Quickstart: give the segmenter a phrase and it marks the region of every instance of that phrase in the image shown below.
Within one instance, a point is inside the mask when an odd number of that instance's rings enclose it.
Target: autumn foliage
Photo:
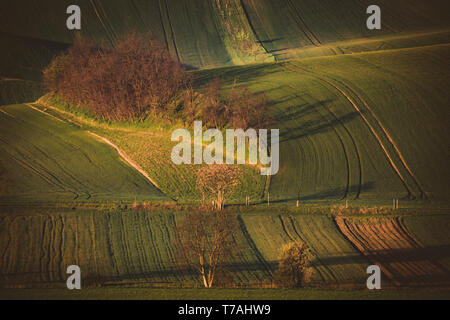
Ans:
[[[120,120],[139,119],[149,114],[162,116],[167,116],[166,107],[189,82],[189,77],[182,66],[176,59],[172,58],[166,48],[149,34],[143,35],[133,32],[121,38],[116,44],[114,48],[105,48],[97,46],[92,40],[78,38],[72,47],[65,53],[55,58],[44,71],[43,76],[44,85],[47,91],[53,92],[64,98],[68,102],[74,105],[86,108],[99,118],[109,120]]]
[[[268,100],[264,94],[252,94],[248,87],[234,83],[228,94],[223,94],[223,81],[218,78],[209,81],[203,89],[195,90],[193,79],[180,62],[170,55],[166,47],[149,34],[141,35],[133,31],[119,39],[113,48],[100,47],[92,40],[78,37],[73,45],[64,53],[54,58],[48,67],[43,70],[43,80],[45,91],[53,93],[62,98],[71,105],[88,110],[100,119],[125,121],[130,120],[141,120],[149,116],[173,120],[178,120],[190,124],[195,120],[202,120],[206,125],[220,129],[230,127],[243,129],[252,128],[266,128],[270,123],[271,118],[268,108]]]

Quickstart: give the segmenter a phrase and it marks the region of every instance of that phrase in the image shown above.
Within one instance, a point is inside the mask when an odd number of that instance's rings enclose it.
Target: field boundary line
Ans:
[[[12,115],[2,109],[0,109],[0,113],[1,112],[10,117],[14,118],[16,117]]]
[[[26,103],[23,105],[25,105],[35,110],[52,118],[58,121],[66,124],[67,122],[55,116],[44,111],[39,109],[39,108],[34,107],[31,103]]]

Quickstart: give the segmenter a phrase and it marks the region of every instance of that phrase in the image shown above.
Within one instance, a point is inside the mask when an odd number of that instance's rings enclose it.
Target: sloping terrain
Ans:
[[[142,201],[171,201],[149,181],[140,173],[120,158],[116,150],[102,142],[97,140],[86,132],[55,118],[45,114],[31,105],[11,105],[0,108],[0,157],[10,182],[8,193],[4,194],[1,200],[6,202],[39,201],[57,202],[78,201],[132,201],[136,198]]]
[[[94,39],[106,46],[113,45],[117,38],[128,31],[150,32],[168,47],[170,52],[189,68],[199,68],[258,62],[298,57],[320,56],[444,43],[450,29],[449,2],[434,0],[426,2],[415,0],[406,4],[402,1],[382,1],[378,3],[382,9],[382,29],[373,31],[366,28],[366,9],[371,3],[365,0],[327,1],[299,0],[241,0],[200,0],[193,2],[188,0],[174,1],[150,0],[48,0],[44,1],[30,0],[17,0],[8,3],[0,15],[0,39],[7,49],[0,52],[0,76],[28,80],[39,80],[42,67],[47,64],[56,53],[65,49],[74,40],[76,32],[66,29],[66,8],[70,5],[79,5],[82,13],[82,26],[80,34]],[[24,102],[3,98],[0,102],[4,104]]]
[[[427,248],[428,255],[436,264],[440,265],[447,270],[450,270],[450,235],[448,231],[450,226],[450,219],[448,216],[436,214],[426,214],[428,215],[412,216],[408,216],[402,217],[400,221],[415,238],[420,243]]]
[[[219,73],[232,86],[234,79],[246,83],[253,91],[266,93],[270,99],[280,132],[280,171],[270,180],[270,192],[272,200],[282,202],[295,201],[299,197],[303,200],[334,199],[391,199],[395,197],[424,198],[448,201],[450,173],[446,164],[450,158],[447,138],[449,134],[447,111],[450,97],[448,87],[450,70],[447,61],[450,54],[449,44],[415,48],[296,60],[286,62],[200,71],[196,73],[200,82]]]
[[[18,0],[8,2],[0,12],[0,105],[36,101],[42,94],[40,80],[42,68],[73,42],[76,33],[66,29],[66,7],[72,4],[80,5],[82,12],[82,35],[94,38],[103,46],[112,46],[120,35],[131,30],[150,31],[188,68],[196,80],[196,89],[201,91],[205,82],[219,75],[224,79],[226,92],[236,81],[268,96],[277,127],[281,131],[279,173],[267,180],[250,167],[244,169],[243,184],[228,200],[240,204],[248,194],[253,203],[262,203],[270,193],[271,204],[315,203],[319,201],[388,204],[395,198],[412,207],[421,199],[427,205],[438,202],[448,209],[450,170],[449,126],[450,76],[450,1],[377,1],[382,9],[382,30],[368,31],[366,25],[368,0],[177,0]],[[0,107],[0,168],[7,174],[8,192],[0,197],[0,287],[63,286],[66,278],[65,268],[72,263],[81,266],[86,282],[126,285],[144,284],[173,285],[195,283],[191,270],[175,270],[175,226],[182,212],[154,212],[119,209],[88,211],[75,206],[71,209],[23,208],[35,202],[142,202],[199,202],[193,166],[175,166],[170,159],[170,127],[165,124],[152,123],[150,127],[137,129],[131,124],[85,123],[63,105],[44,98],[37,104],[8,105]],[[324,215],[260,212],[237,215],[240,231],[234,235],[238,250],[228,265],[236,283],[271,284],[281,244],[300,239],[306,241],[315,254],[313,284],[364,286],[368,264],[379,263],[390,282],[395,285],[449,285],[449,217],[445,214],[409,215],[393,218],[334,218]],[[130,161],[145,171],[144,175],[130,165]],[[95,138],[87,130],[107,139]],[[122,158],[115,148],[128,156]]]
[[[30,210],[24,209],[17,210],[2,208],[0,216],[0,253],[1,257],[0,272],[0,287],[28,286],[63,286],[67,277],[65,271],[68,265],[75,264],[80,266],[86,286],[102,284],[131,284],[176,285],[181,283],[192,285],[198,282],[192,269],[176,263],[175,243],[176,239],[175,224],[183,217],[183,213],[108,210],[106,211],[80,211],[37,209]],[[236,247],[233,258],[226,263],[232,273],[228,276],[238,283],[271,283],[271,270],[262,262],[241,232],[235,232]]]

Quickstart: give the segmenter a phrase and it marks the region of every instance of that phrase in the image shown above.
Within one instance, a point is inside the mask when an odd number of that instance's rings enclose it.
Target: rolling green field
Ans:
[[[339,199],[422,198],[447,201],[450,174],[446,164],[450,157],[447,140],[449,135],[447,115],[449,70],[446,60],[450,53],[450,46],[442,45],[298,60],[279,63],[198,71],[200,80],[217,73],[231,82],[236,78],[249,85],[252,90],[265,93],[270,97],[280,131],[280,171],[269,181],[271,198],[280,202],[295,201],[299,195],[302,200]]]
[[[382,10],[382,30],[369,31],[366,26],[368,0],[201,0],[197,1],[131,0],[16,0],[0,13],[0,171],[6,174],[7,193],[0,195],[0,299],[14,298],[109,299],[426,299],[449,299],[448,285],[443,280],[421,285],[430,288],[392,290],[393,281],[382,280],[386,290],[371,293],[365,290],[366,269],[378,251],[385,252],[393,270],[409,270],[421,275],[420,265],[431,264],[448,278],[450,271],[449,205],[450,187],[449,108],[450,94],[450,3],[441,0],[377,1]],[[196,91],[203,91],[206,83],[218,76],[223,79],[225,95],[235,83],[247,85],[252,92],[267,94],[276,127],[280,129],[280,171],[269,179],[260,175],[258,167],[242,166],[241,184],[227,200],[228,210],[240,227],[234,235],[236,250],[227,262],[228,280],[245,288],[202,290],[193,270],[176,264],[176,225],[188,210],[201,201],[193,165],[175,166],[171,161],[171,132],[182,124],[148,119],[142,122],[103,122],[41,90],[41,69],[74,41],[76,33],[65,28],[67,5],[79,4],[82,11],[82,34],[109,48],[126,31],[152,32],[192,74]],[[293,240],[304,240],[314,253],[312,288],[285,290],[272,288],[280,247]],[[352,207],[392,207],[392,198],[400,199],[400,210],[390,211],[385,216],[365,215],[336,218],[329,207],[348,204]],[[78,264],[83,271],[83,289],[79,294],[64,290],[67,265]],[[151,204],[146,210],[133,210],[132,202]],[[243,208],[245,196],[250,196],[252,207]],[[358,230],[358,234],[350,237],[349,230]],[[375,227],[369,221],[384,221]],[[348,221],[348,229],[338,222]],[[413,250],[419,257],[407,256]]]

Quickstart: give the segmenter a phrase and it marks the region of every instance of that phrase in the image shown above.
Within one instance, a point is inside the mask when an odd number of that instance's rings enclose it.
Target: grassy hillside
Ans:
[[[100,121],[49,94],[42,97],[41,72],[54,56],[70,46],[76,35],[65,27],[67,5],[78,4],[82,11],[82,35],[93,38],[104,46],[112,46],[120,35],[131,30],[150,31],[191,71],[196,91],[202,91],[206,82],[218,76],[223,77],[225,94],[235,83],[247,85],[251,91],[267,95],[275,121],[273,128],[280,128],[280,171],[269,179],[260,175],[257,166],[242,166],[241,186],[226,200],[240,228],[234,235],[236,246],[233,258],[227,262],[233,283],[260,286],[271,286],[281,244],[303,239],[315,253],[313,285],[364,287],[369,263],[381,262],[395,283],[404,271],[408,274],[399,282],[430,284],[424,271],[434,274],[437,285],[444,285],[450,269],[448,225],[450,161],[448,106],[450,99],[450,2],[437,0],[377,1],[382,9],[382,31],[368,31],[366,25],[368,0],[179,0],[18,0],[9,2],[0,12],[0,116],[0,169],[7,174],[8,192],[0,196],[0,288],[63,287],[66,277],[65,268],[71,264],[80,265],[85,285],[128,286],[193,286],[196,282],[194,273],[187,266],[176,269],[174,244],[177,237],[175,227],[187,209],[171,209],[131,210],[128,205],[132,201],[187,204],[200,203],[194,165],[173,165],[169,154],[175,143],[170,141],[171,132],[184,124],[149,117],[141,122],[108,122]],[[392,198],[399,198],[401,209],[386,217],[334,217],[328,214],[330,205],[348,203],[352,206],[392,206]],[[86,295],[96,297],[109,292],[136,296],[136,292],[118,293],[112,288],[100,293],[94,289]],[[419,205],[434,210],[430,215],[407,210]],[[314,294],[288,291],[289,298],[309,297]],[[255,206],[251,208],[240,207],[247,195]],[[285,291],[272,291],[270,298],[283,297]],[[161,296],[173,297],[173,293],[157,292]],[[226,297],[222,291],[216,291],[218,297]],[[264,203],[270,194],[270,207]]]
[[[197,185],[195,172],[200,165],[175,165],[171,159],[171,150],[178,142],[171,142],[171,132],[183,124],[170,124],[166,122],[160,122],[149,119],[141,123],[125,122],[108,123],[96,120],[92,115],[84,113],[65,103],[60,99],[51,95],[47,95],[40,98],[34,107],[44,112],[49,116],[74,125],[84,130],[90,130],[114,143],[142,168],[157,185],[164,194],[181,203],[198,203],[203,199]],[[264,196],[268,180],[265,176],[261,176],[259,169],[255,166],[242,166],[239,186],[227,197],[227,203],[245,203],[246,195],[250,197],[251,202],[259,202]]]
[[[225,91],[237,80],[247,85],[255,92],[263,92],[270,98],[276,121],[275,127],[281,128],[280,171],[270,179],[270,198],[275,203],[294,203],[299,197],[302,201],[356,199],[366,201],[385,200],[388,205],[393,198],[416,199],[428,199],[440,202],[447,202],[450,173],[446,165],[450,156],[447,146],[448,122],[445,116],[449,96],[447,86],[449,75],[446,60],[450,55],[450,45],[436,45],[423,47],[298,60],[285,62],[193,71],[199,88],[208,79],[221,75],[226,82]],[[148,128],[123,130],[80,123],[89,129],[95,130],[121,147],[155,179],[165,193],[178,200],[199,200],[199,195],[195,185],[194,166],[174,166],[170,159],[170,151],[174,143],[170,142],[171,127],[158,125]],[[248,193],[253,201],[264,197],[266,182],[252,167],[246,167],[242,187],[231,197],[242,202]],[[43,98],[40,102],[64,109],[64,105],[54,99]],[[70,114],[48,109],[57,116],[71,118]]]
[[[7,174],[10,184],[7,194],[2,195],[1,201],[9,202],[38,201],[64,202],[71,201],[132,201],[136,198],[142,201],[171,201],[143,176],[120,158],[116,150],[74,126],[63,122],[44,114],[28,105],[11,105],[0,108],[0,153],[1,163]]]

